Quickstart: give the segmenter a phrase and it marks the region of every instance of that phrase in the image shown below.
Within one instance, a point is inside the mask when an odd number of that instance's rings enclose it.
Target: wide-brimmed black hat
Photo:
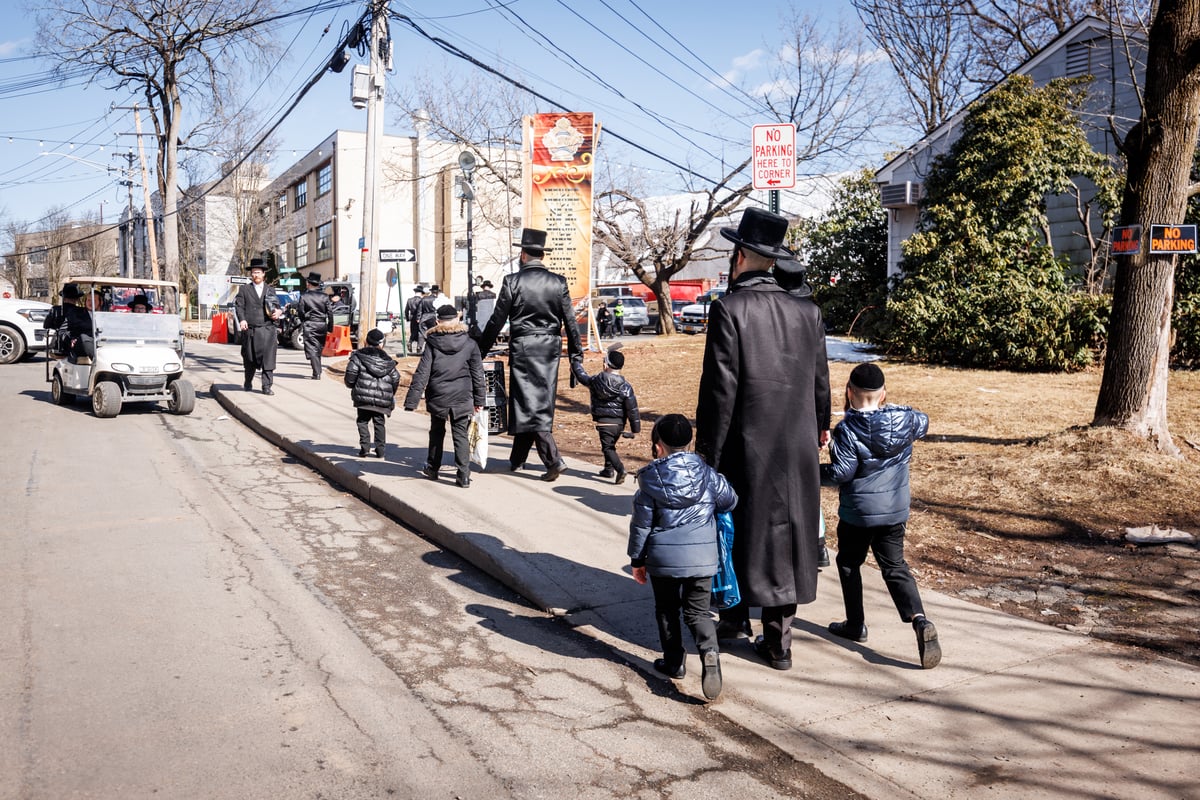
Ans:
[[[806,297],[812,295],[812,288],[807,281],[807,266],[794,259],[777,259],[773,271],[777,281],[780,285],[791,293]]]
[[[135,294],[128,302],[128,307],[132,310],[135,305],[143,305],[149,310],[151,306],[148,296],[144,294]]]
[[[720,232],[723,237],[742,247],[769,258],[780,259],[791,259],[794,255],[792,251],[782,245],[789,225],[786,218],[765,210],[751,207],[745,211],[737,228],[722,227]]]
[[[246,270],[247,272],[258,269],[266,270],[266,261],[262,258],[251,258],[248,266]]]
[[[545,247],[547,236],[547,231],[530,228],[523,228],[520,242],[514,242],[513,246],[526,250],[546,252],[550,252],[550,248]]]
[[[76,283],[65,283],[61,293],[62,298],[72,300],[81,298],[83,294]]]
[[[322,281],[322,276],[314,271],[310,272],[306,279],[306,283],[314,285],[319,285]]]

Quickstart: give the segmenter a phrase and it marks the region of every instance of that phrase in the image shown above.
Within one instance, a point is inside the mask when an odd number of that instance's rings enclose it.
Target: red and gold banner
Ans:
[[[596,130],[593,113],[549,113],[524,117],[523,134],[524,169],[523,226],[547,231],[547,252],[543,260],[547,268],[567,278],[572,300],[578,303],[591,294],[592,194],[593,165]]]

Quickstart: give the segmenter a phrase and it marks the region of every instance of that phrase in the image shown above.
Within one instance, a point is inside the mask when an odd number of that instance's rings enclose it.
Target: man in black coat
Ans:
[[[745,212],[737,229],[722,227],[721,234],[736,245],[729,293],[711,306],[697,409],[696,451],[728,479],[741,499],[733,513],[735,528],[733,559],[743,603],[721,613],[720,637],[733,638],[750,633],[749,608],[761,607],[763,633],[755,643],[755,651],[775,669],[791,668],[791,627],[797,605],[814,601],[816,595],[820,501],[819,448],[828,443],[831,408],[824,327],[817,305],[782,289],[768,271],[777,259],[790,259],[793,253],[783,246],[788,221],[778,215],[752,207]]]
[[[509,322],[509,426],[514,438],[509,463],[512,471],[521,469],[533,445],[547,470],[542,480],[555,481],[565,468],[552,433],[559,363],[562,347],[562,328],[566,330],[568,354],[572,361],[582,360],[582,348],[566,279],[548,270],[542,262],[547,234],[540,230],[525,228],[519,243],[521,269],[504,278],[493,313],[479,339],[479,350],[488,353],[505,323]]]
[[[329,297],[320,288],[322,276],[315,272],[311,272],[306,279],[306,291],[299,297],[297,314],[301,322],[305,354],[312,368],[312,379],[316,380],[321,378],[321,356],[327,332],[332,330],[332,309]]]
[[[408,354],[413,355],[421,354],[420,330],[420,307],[426,294],[426,287],[418,282],[414,288],[414,294],[406,303],[404,310],[404,318],[409,324]]]
[[[260,258],[252,258],[249,269],[251,284],[240,288],[234,302],[234,309],[242,335],[241,348],[244,370],[244,390],[250,391],[256,370],[262,370],[262,393],[272,395],[273,372],[276,366],[276,354],[278,343],[278,334],[275,322],[282,314],[276,293],[272,287],[265,284],[265,261]]]
[[[42,323],[44,328],[57,331],[55,346],[56,352],[71,359],[94,356],[93,327],[91,314],[82,304],[83,294],[76,283],[65,283],[61,295],[61,304],[53,308]]]

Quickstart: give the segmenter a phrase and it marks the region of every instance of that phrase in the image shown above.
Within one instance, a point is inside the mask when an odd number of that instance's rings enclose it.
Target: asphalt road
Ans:
[[[86,404],[58,408],[50,402],[41,360],[0,368],[0,469],[6,517],[0,542],[0,798],[515,797],[848,797],[851,792],[660,681],[642,677],[601,645],[531,608],[487,577],[325,482],[228,418],[205,391],[217,371],[237,368],[212,358],[192,371],[200,395],[193,415],[179,418],[151,406],[129,407],[113,420],[96,419]],[[283,350],[280,359],[299,374],[302,355]]]

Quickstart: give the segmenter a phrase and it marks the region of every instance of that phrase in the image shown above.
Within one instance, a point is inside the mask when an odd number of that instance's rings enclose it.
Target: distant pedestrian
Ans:
[[[612,314],[607,307],[606,302],[600,302],[596,310],[595,319],[597,326],[598,334],[601,339],[608,338],[611,336]]]
[[[300,321],[305,354],[309,361],[312,371],[311,378],[317,381],[321,376],[321,357],[327,333],[332,332],[333,322],[333,312],[330,298],[321,288],[322,276],[315,272],[310,272],[306,279],[306,291],[302,293],[297,304],[297,314]]]
[[[624,307],[621,299],[617,299],[612,310],[612,326],[613,332],[616,337],[620,337],[624,335]]]
[[[531,448],[535,446],[540,459],[547,469],[541,480],[555,481],[567,467],[552,436],[558,373],[565,331],[568,357],[573,361],[582,360],[582,347],[566,279],[546,268],[542,261],[547,235],[546,231],[525,228],[519,243],[521,269],[504,278],[493,313],[478,341],[481,352],[489,352],[507,321],[509,325],[509,428],[513,435],[509,469],[516,471],[523,467]]]
[[[476,293],[477,300],[495,300],[497,296],[495,292],[493,283],[489,280],[484,280],[480,286],[480,288]]]
[[[715,699],[723,689],[716,629],[709,609],[713,576],[718,566],[716,513],[730,511],[739,499],[726,479],[686,449],[692,438],[692,427],[686,418],[676,413],[659,418],[651,433],[654,460],[637,473],[639,488],[634,497],[628,548],[633,578],[640,584],[651,583],[655,604],[655,616],[664,657],[655,660],[654,669],[674,679],[684,678],[686,670],[680,619],[688,626],[702,661],[701,689],[706,699]]]
[[[404,309],[404,318],[409,325],[408,355],[418,355],[421,350],[420,323],[420,306],[426,294],[426,287],[422,284],[417,284],[414,288],[414,294],[407,302]]]
[[[614,478],[614,484],[622,484],[626,477],[624,466],[615,448],[628,423],[631,437],[641,431],[638,405],[633,388],[620,372],[626,361],[618,343],[605,352],[603,370],[595,375],[588,375],[581,362],[572,362],[572,370],[577,380],[590,389],[591,411],[598,434],[605,466],[599,473],[599,477]]]
[[[347,365],[344,382],[351,390],[352,401],[357,411],[356,423],[359,441],[359,457],[366,457],[373,446],[376,458],[384,458],[386,442],[386,418],[395,409],[395,395],[399,389],[400,379],[395,360],[381,348],[385,336],[379,329],[373,329],[367,333],[365,345],[351,354]],[[375,438],[372,444],[372,430]]]
[[[278,330],[275,323],[283,314],[274,288],[265,284],[265,261],[259,257],[250,260],[249,271],[252,284],[240,287],[234,301],[234,308],[241,334],[241,350],[244,372],[243,389],[250,392],[255,372],[261,370],[262,394],[274,395],[272,388],[278,342]]]
[[[414,373],[404,404],[405,411],[415,410],[423,394],[430,419],[430,431],[427,458],[421,473],[432,480],[437,479],[443,456],[446,422],[450,423],[457,472],[456,484],[466,489],[470,483],[470,460],[468,433],[471,417],[486,403],[486,381],[478,346],[469,336],[467,326],[458,320],[458,312],[448,303],[437,310],[437,325],[427,332],[425,349]]]
[[[833,431],[829,447],[831,463],[821,466],[822,484],[840,486],[837,564],[846,614],[845,620],[828,625],[831,634],[858,642],[866,642],[868,635],[863,604],[861,567],[869,549],[874,555],[892,599],[902,620],[914,626],[921,665],[928,670],[940,664],[941,650],[935,624],[926,617],[919,592],[904,557],[904,538],[910,511],[909,475],[913,441],[924,437],[928,429],[928,415],[907,406],[885,405],[886,391],[883,372],[876,364],[864,363],[852,369],[845,393],[845,416]]]

